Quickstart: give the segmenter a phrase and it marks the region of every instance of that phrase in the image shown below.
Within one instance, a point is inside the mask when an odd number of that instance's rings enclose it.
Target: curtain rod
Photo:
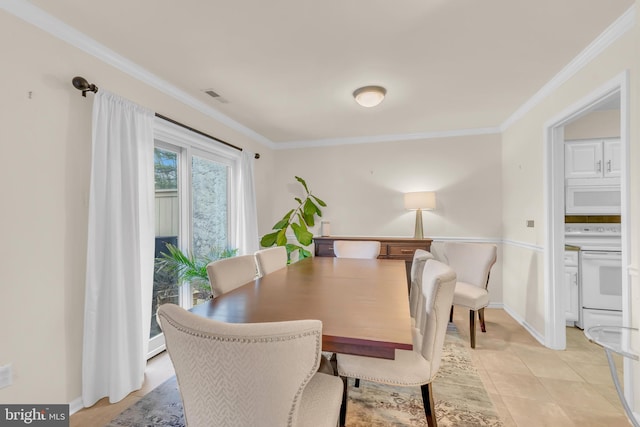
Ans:
[[[184,124],[155,112],[155,116],[162,119],[179,126],[198,134],[240,151],[244,151],[242,148],[234,145]],[[87,92],[97,93],[99,89],[95,84],[89,84],[85,78],[77,76],[72,79],[72,83],[74,87],[82,92],[82,96],[85,97]],[[254,158],[259,160],[260,154],[255,152]]]

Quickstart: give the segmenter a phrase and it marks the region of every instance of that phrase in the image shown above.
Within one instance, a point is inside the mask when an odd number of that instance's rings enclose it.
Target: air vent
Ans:
[[[228,100],[227,100],[219,95],[218,93],[211,89],[204,89],[203,92],[207,94],[216,100],[221,103],[228,103]]]

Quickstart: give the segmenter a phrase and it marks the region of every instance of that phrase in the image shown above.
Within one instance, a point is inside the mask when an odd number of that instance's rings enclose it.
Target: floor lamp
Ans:
[[[416,217],[414,239],[424,239],[423,231],[422,210],[434,210],[436,206],[435,192],[412,192],[404,194],[404,204],[406,209],[411,210],[416,210]]]

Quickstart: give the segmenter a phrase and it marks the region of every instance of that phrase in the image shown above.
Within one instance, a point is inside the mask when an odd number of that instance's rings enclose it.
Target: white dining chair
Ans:
[[[380,241],[356,241],[336,240],[334,243],[334,255],[338,258],[351,258],[370,259],[374,259],[378,257],[380,252]]]
[[[212,262],[207,265],[207,272],[211,287],[213,297],[215,298],[234,289],[255,279],[257,274],[257,269],[254,255],[244,255],[221,259]]]
[[[441,356],[448,323],[448,315],[451,305],[456,284],[456,275],[452,268],[441,262],[430,258],[425,264],[422,279],[423,316],[420,324],[415,328],[413,350],[395,350],[395,359],[385,359],[344,354],[337,354],[337,367],[339,375],[343,378],[343,406],[341,412],[341,422],[344,426],[347,407],[348,377],[399,386],[421,386],[424,409],[428,425],[432,427],[437,426],[435,412],[433,392],[431,384],[437,373],[441,362]]]
[[[292,426],[335,427],[338,423],[342,394],[342,383],[338,377],[318,372],[322,339],[322,322],[318,320],[306,320],[245,324],[231,324],[204,318],[173,304],[164,304],[157,310],[165,337],[167,350],[174,367],[184,410],[185,421],[188,427],[269,426]]]
[[[412,262],[410,274],[410,289],[409,293],[410,303],[410,313],[412,320],[412,324],[415,328],[416,323],[415,319],[419,308],[419,304],[422,300],[422,276],[425,264],[428,259],[434,259],[434,256],[430,252],[420,249],[415,250]]]
[[[285,267],[287,266],[288,260],[286,247],[282,246],[276,246],[260,250],[255,253],[256,262],[259,276],[261,277],[267,274]]]
[[[445,242],[443,252],[447,262],[457,273],[457,282],[450,314],[450,321],[453,321],[453,307],[457,305],[469,309],[469,321],[470,347],[475,349],[476,339],[475,314],[478,313],[482,333],[486,332],[484,309],[489,303],[489,294],[487,289],[489,280],[490,271],[497,258],[497,246],[492,244],[476,243]]]

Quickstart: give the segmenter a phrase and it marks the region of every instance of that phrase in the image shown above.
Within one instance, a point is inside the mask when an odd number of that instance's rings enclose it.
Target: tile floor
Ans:
[[[498,412],[506,427],[552,427],[629,426],[611,380],[604,352],[601,348],[587,341],[580,329],[567,328],[567,349],[563,351],[549,350],[542,346],[521,326],[501,309],[486,309],[487,334],[481,333],[478,328],[476,350],[470,350],[473,361]],[[149,361],[143,388],[131,394],[121,401],[112,405],[104,398],[94,406],[78,412],[71,417],[70,427],[103,426],[125,409],[172,375],[174,370],[166,353],[162,353]],[[454,314],[454,320],[462,336],[468,337],[468,311],[457,309]],[[619,370],[622,362],[617,359]]]

